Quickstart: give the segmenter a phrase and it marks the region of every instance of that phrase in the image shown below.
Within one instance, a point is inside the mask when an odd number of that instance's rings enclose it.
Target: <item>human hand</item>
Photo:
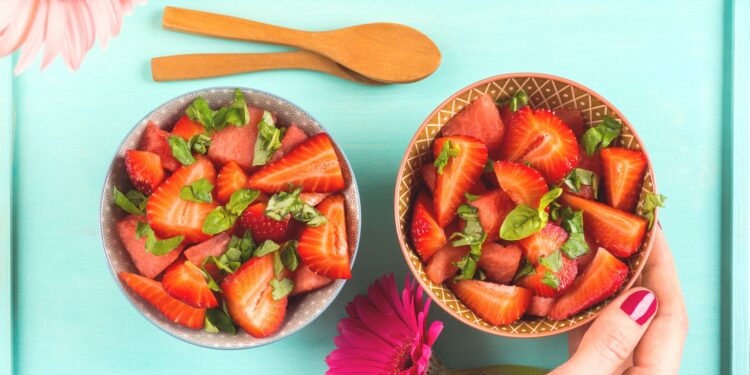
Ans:
[[[571,332],[569,339],[570,360],[550,373],[554,375],[583,374],[678,374],[685,339],[688,327],[688,320],[685,306],[672,256],[660,225],[655,232],[653,248],[642,273],[641,287],[632,288],[611,302],[591,325]]]

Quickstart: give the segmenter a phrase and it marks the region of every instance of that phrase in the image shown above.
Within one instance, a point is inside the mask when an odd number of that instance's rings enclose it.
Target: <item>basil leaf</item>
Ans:
[[[490,159],[488,159],[484,167],[483,173],[494,173],[494,162]]]
[[[226,332],[224,333],[236,334],[236,328],[233,322],[227,313],[220,308],[214,308],[212,309],[207,309],[205,313],[205,319],[204,330],[211,333]]]
[[[452,146],[452,142],[449,140],[444,143],[442,148],[437,158],[435,158],[434,165],[437,169],[437,174],[442,174],[444,169],[447,165],[449,159],[458,156],[460,149]]]
[[[276,252],[273,252],[273,264],[274,274],[277,278],[284,270],[284,265],[281,259],[280,253],[278,251],[274,251]]]
[[[583,255],[587,253],[590,249],[588,244],[585,238],[583,233],[572,233],[563,245],[560,250],[565,253],[566,256],[571,259],[574,259]]]
[[[459,272],[454,278],[454,280],[472,280],[476,272],[477,266],[477,260],[472,257],[471,254],[466,254],[459,262],[455,262],[454,265],[459,268]]]
[[[300,260],[297,248],[298,246],[298,241],[294,240],[290,240],[285,243],[282,247],[281,252],[281,260],[285,267],[291,271],[295,271],[299,266]]]
[[[221,206],[218,206],[209,213],[204,220],[202,228],[203,233],[212,235],[220,233],[229,229],[233,226],[238,216],[234,215],[227,211],[225,207]]]
[[[472,202],[478,199],[481,196],[477,195],[471,194],[467,192],[467,193],[464,194],[468,202]]]
[[[148,224],[144,222],[140,221],[137,222],[136,231],[136,239],[139,239],[143,237],[148,235],[150,230],[151,230]]]
[[[538,210],[540,213],[544,212],[547,207],[556,199],[562,194],[562,188],[555,187],[546,193],[541,197]]]
[[[138,190],[132,189],[125,194],[128,199],[135,205],[139,208],[138,209],[145,213],[146,206],[148,201],[148,197],[147,197],[142,193]]]
[[[258,133],[254,149],[253,166],[263,165],[267,163],[270,159],[275,151],[281,146],[282,130],[276,127],[270,112],[264,111],[263,116],[258,125]]]
[[[196,134],[191,137],[187,143],[188,148],[194,152],[202,155],[206,154],[211,143],[211,138],[204,134]]]
[[[236,249],[240,251],[240,262],[243,263],[251,258],[255,248],[251,232],[252,231],[246,230],[242,238],[233,235],[227,247],[227,251],[232,249]]]
[[[159,240],[154,236],[153,231],[147,236],[146,245],[146,251],[154,255],[161,256],[166,254],[170,252],[176,248],[181,244],[185,237],[181,235],[167,239],[163,240]]]
[[[140,216],[145,214],[145,196],[143,201],[137,203],[128,197],[133,192],[137,192],[134,190],[129,191],[127,196],[118,190],[117,187],[114,187],[113,195],[115,204],[122,209],[127,212],[131,214]]]
[[[652,193],[646,193],[643,204],[643,217],[649,221],[649,225],[648,228],[651,229],[653,225],[654,221],[654,212],[657,207],[665,207],[665,203],[667,198],[665,195]]]
[[[255,251],[254,256],[259,257],[261,257],[265,255],[270,253],[275,252],[280,249],[280,245],[271,240],[265,240],[264,242],[259,245]]]
[[[524,90],[518,90],[511,98],[501,101],[497,103],[500,107],[508,106],[511,111],[515,113],[519,109],[527,105],[528,105],[528,96]]]
[[[502,239],[510,241],[520,240],[529,236],[542,229],[547,224],[547,219],[545,215],[540,215],[539,211],[524,204],[520,204],[507,215],[501,226],[499,234]]]
[[[285,297],[291,293],[294,288],[294,284],[293,281],[287,278],[280,279],[282,280],[272,279],[270,282],[270,284],[273,289],[272,294],[272,298],[275,300],[279,300]]]
[[[622,124],[610,116],[604,116],[602,123],[587,130],[582,136],[582,143],[586,152],[590,156],[592,155],[597,151],[610,145],[612,141],[618,137],[621,131]]]
[[[172,136],[168,138],[168,142],[172,152],[172,155],[183,165],[192,165],[196,161],[192,154],[190,149],[186,141],[182,137],[176,136]]]
[[[258,197],[260,193],[258,190],[248,189],[241,189],[234,192],[230,197],[229,201],[226,205],[226,210],[230,213],[236,216],[241,215],[244,210]]]
[[[561,253],[559,250],[556,250],[547,256],[539,258],[539,263],[544,266],[548,269],[554,272],[559,272],[563,265],[562,263],[563,261]]]
[[[592,187],[593,193],[595,198],[599,197],[598,196],[598,176],[594,172],[579,168],[575,168],[564,178],[563,183],[573,192],[579,192],[581,185],[587,185]]]
[[[209,106],[207,101],[202,97],[198,97],[187,107],[186,112],[187,116],[193,121],[201,123],[206,130],[211,131],[213,130],[213,122],[214,112]]]
[[[578,233],[583,233],[583,210],[573,211],[570,207],[566,207],[561,209],[561,216],[562,218],[561,225],[569,234]]]
[[[459,269],[459,273],[455,279],[460,280],[467,280],[472,279],[475,275],[483,244],[487,238],[487,235],[482,228],[479,220],[478,209],[470,205],[463,204],[458,207],[457,211],[458,217],[465,221],[465,224],[462,232],[456,232],[451,235],[450,239],[459,238],[452,242],[452,246],[469,246],[470,251],[461,261],[454,263]]]
[[[228,110],[224,119],[225,123],[234,125],[238,127],[244,126],[248,124],[250,119],[249,111],[243,94],[240,89],[235,89],[235,97],[233,102],[228,108]]]
[[[561,225],[569,234],[568,238],[561,248],[562,252],[571,259],[574,259],[587,253],[590,249],[584,234],[583,211],[574,211],[568,207],[560,209],[561,219]]]
[[[268,217],[278,221],[284,220],[290,213],[298,221],[303,222],[312,227],[319,226],[327,222],[326,217],[316,209],[304,202],[300,199],[301,187],[291,192],[280,192],[273,195],[267,204],[264,214]]]
[[[513,283],[528,275],[531,275],[535,273],[535,270],[533,266],[528,260],[524,258],[522,263],[517,272],[513,280]]]
[[[302,209],[294,213],[293,216],[296,220],[304,223],[311,227],[316,227],[327,223],[327,218],[319,211],[313,207],[303,202]]]
[[[209,202],[213,201],[211,193],[214,187],[206,178],[202,178],[197,180],[191,184],[183,186],[180,191],[180,198],[188,201],[200,203]]]
[[[558,277],[554,274],[552,272],[546,271],[542,277],[541,282],[546,285],[554,289],[558,289],[560,281]]]
[[[222,256],[218,257],[214,256],[209,256],[204,259],[202,267],[205,272],[205,265],[209,263],[213,263],[220,270],[227,273],[233,273],[236,269],[236,267],[232,267],[226,257]]]

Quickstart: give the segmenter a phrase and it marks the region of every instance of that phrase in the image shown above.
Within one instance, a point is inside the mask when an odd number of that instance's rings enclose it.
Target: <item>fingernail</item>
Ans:
[[[640,325],[645,324],[652,316],[656,311],[658,303],[654,294],[647,290],[641,290],[631,294],[620,306],[621,310],[625,312],[631,319]]]

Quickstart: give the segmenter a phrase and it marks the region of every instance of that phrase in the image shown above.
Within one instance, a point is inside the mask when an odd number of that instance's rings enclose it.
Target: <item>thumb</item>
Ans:
[[[634,288],[624,293],[613,301],[606,307],[584,335],[577,351],[567,362],[552,373],[557,375],[570,374],[613,374],[631,354],[649,325],[656,311],[658,303],[655,296],[650,290],[643,288]]]

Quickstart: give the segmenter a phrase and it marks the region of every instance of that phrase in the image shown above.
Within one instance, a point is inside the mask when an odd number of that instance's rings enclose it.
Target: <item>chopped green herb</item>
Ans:
[[[524,258],[521,265],[518,270],[513,280],[513,283],[517,282],[517,281],[526,276],[534,274],[535,270],[533,266],[528,260]]]
[[[562,252],[571,259],[574,259],[587,253],[590,249],[584,234],[583,211],[573,211],[568,207],[560,209],[561,221],[561,225],[569,234],[568,238],[561,248]]]
[[[202,230],[204,233],[213,235],[227,230],[231,228],[242,213],[257,197],[260,193],[256,190],[248,189],[241,189],[234,192],[230,197],[230,199],[226,206],[218,206],[209,213],[204,220]]]
[[[285,297],[293,291],[294,285],[293,281],[287,278],[280,279],[282,280],[272,279],[270,282],[270,284],[273,289],[272,294],[272,298],[275,300],[279,300]]]
[[[553,273],[549,271],[545,271],[544,275],[542,277],[541,282],[546,285],[554,289],[558,289],[560,281],[558,277]]]
[[[478,199],[481,196],[477,195],[471,194],[467,192],[467,193],[464,194],[468,202],[472,202]]]
[[[212,309],[207,309],[205,313],[205,318],[204,329],[206,332],[213,333],[223,332],[232,334],[232,335],[236,334],[236,328],[233,322],[227,313],[222,308],[214,308]]]
[[[180,191],[180,195],[181,199],[193,202],[201,203],[213,201],[211,193],[214,187],[206,178],[202,178],[197,180],[191,184],[183,186]]]
[[[196,161],[186,141],[182,137],[176,136],[172,136],[168,138],[169,147],[170,145],[172,151],[172,155],[183,165],[192,165]]]
[[[558,188],[554,188],[542,196],[538,210],[524,204],[520,204],[509,213],[502,224],[500,230],[500,238],[511,241],[519,240],[527,237],[542,229],[548,222],[549,216],[545,209],[558,197],[562,194],[562,189]]]
[[[297,248],[298,246],[298,241],[294,240],[290,240],[285,243],[280,251],[281,255],[281,260],[285,267],[291,271],[295,271],[299,266],[300,260]]]
[[[460,150],[457,146],[453,147],[452,143],[449,139],[444,144],[438,156],[434,161],[434,165],[437,169],[438,174],[443,174],[443,169],[447,166],[449,159],[458,156]]]
[[[507,105],[512,112],[516,112],[519,109],[527,105],[528,105],[528,96],[523,89],[516,91],[512,97],[502,101],[496,103],[502,107]]]
[[[598,196],[598,177],[595,173],[588,170],[577,168],[575,168],[564,178],[563,183],[573,192],[579,192],[582,185],[586,185],[591,186],[595,198],[599,197]]]
[[[653,225],[654,221],[654,212],[657,207],[665,207],[665,203],[667,198],[665,195],[652,193],[646,193],[645,196],[643,206],[643,217],[647,219],[649,222],[648,228],[651,229]]]
[[[197,97],[186,110],[187,116],[193,121],[201,123],[206,130],[211,131],[213,130],[213,121],[214,111],[210,108],[208,103],[205,98],[201,97]]]
[[[124,194],[114,187],[113,194],[115,204],[125,211],[131,214],[140,216],[145,214],[145,209],[147,198],[143,194],[136,190],[131,190],[126,194]]]
[[[483,243],[485,242],[487,235],[482,228],[480,223],[477,208],[463,203],[457,210],[458,215],[465,223],[464,227],[462,232],[456,232],[451,235],[451,239],[459,238],[451,242],[452,246],[469,246],[470,252],[455,264],[459,269],[459,273],[455,278],[466,280],[473,279],[476,271],[476,266],[480,256]]]
[[[145,247],[147,252],[157,256],[161,256],[170,252],[179,246],[185,238],[182,235],[162,240],[157,238],[155,233],[147,223],[139,221],[136,227],[136,238],[139,239],[145,236],[146,238]]]
[[[275,252],[280,249],[280,245],[271,240],[265,240],[264,242],[259,245],[255,251],[254,256],[259,257],[261,257],[265,255],[270,253]]]
[[[273,253],[273,264],[274,274],[276,277],[280,276],[282,272],[283,272],[285,267],[282,261],[281,257],[280,252],[276,251],[274,252]]]
[[[187,145],[189,149],[198,154],[204,155],[206,154],[211,143],[211,138],[204,134],[196,134],[191,137],[188,142]]]
[[[281,140],[283,136],[282,130],[276,127],[272,116],[269,111],[264,111],[262,119],[258,125],[258,133],[254,149],[253,166],[265,165],[271,158],[274,153],[281,145]]]
[[[604,116],[602,123],[587,130],[586,130],[582,136],[582,143],[587,154],[591,156],[600,149],[608,147],[614,139],[615,139],[620,135],[622,124],[610,116]]]
[[[291,192],[280,192],[273,195],[267,204],[264,214],[270,218],[279,221],[283,220],[290,214],[297,220],[305,223],[309,226],[315,227],[326,223],[325,216],[313,207],[304,202],[300,199],[301,187]]]
[[[547,256],[539,258],[539,263],[544,266],[548,269],[554,272],[558,272],[562,267],[562,263],[563,261],[561,253],[559,250],[556,250]]]

